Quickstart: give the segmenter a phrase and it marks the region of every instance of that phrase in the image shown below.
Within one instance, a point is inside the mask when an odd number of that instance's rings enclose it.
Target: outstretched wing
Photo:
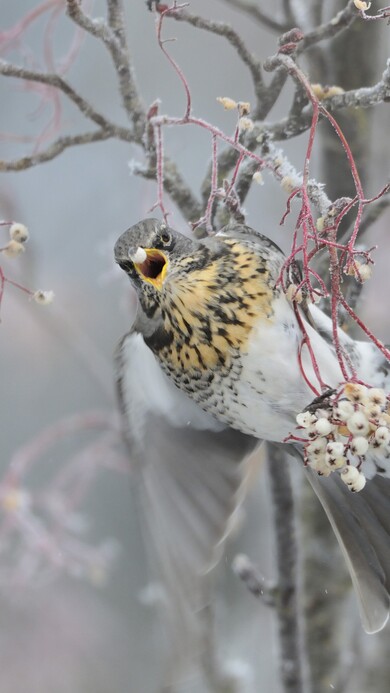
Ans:
[[[165,625],[167,629],[169,657],[167,683],[171,683],[190,667],[197,657],[210,656],[210,608],[211,570],[218,561],[222,541],[228,531],[229,521],[239,501],[239,492],[245,471],[244,460],[260,442],[234,430],[223,428],[221,424],[205,413],[183,393],[174,386],[165,375],[140,334],[131,331],[121,342],[118,355],[120,397],[132,464],[138,474],[137,495],[144,527],[148,532],[145,539],[164,586],[166,600]]]

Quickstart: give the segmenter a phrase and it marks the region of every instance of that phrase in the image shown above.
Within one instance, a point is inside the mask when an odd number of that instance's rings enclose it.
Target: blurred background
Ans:
[[[108,442],[102,439],[98,466],[93,459],[97,433],[87,416],[109,416],[115,430],[114,352],[117,342],[130,326],[133,300],[125,278],[113,263],[112,247],[119,233],[147,215],[156,198],[156,185],[131,174],[132,161],[142,161],[142,152],[128,144],[109,141],[70,148],[52,161],[18,173],[0,173],[0,218],[26,223],[31,235],[24,255],[1,263],[6,276],[32,289],[54,290],[55,300],[51,306],[39,306],[15,287],[7,284],[1,308],[1,466],[4,475],[19,449],[28,457],[33,443],[46,429],[49,442],[23,477],[23,485],[38,494],[45,493],[71,463],[77,471],[86,459],[88,492],[80,507],[69,515],[69,531],[86,554],[69,566],[66,550],[55,571],[24,563],[0,537],[0,693],[154,693],[158,683],[158,645],[153,590],[145,590],[149,580],[132,494],[131,478],[119,443],[113,465],[105,459]],[[249,666],[236,669],[243,678],[240,690],[280,693],[276,625],[272,612],[254,599],[231,573],[230,564],[237,551],[248,553],[268,579],[274,576],[271,511],[267,476],[262,469],[244,507],[242,532],[229,543],[221,577],[219,615],[224,654],[229,661],[241,660]],[[235,115],[224,111],[215,98],[223,95],[241,101],[254,100],[249,74],[226,41],[184,24],[166,21],[165,34],[178,40],[167,45],[186,75],[193,96],[193,113],[232,133]],[[146,105],[160,98],[162,114],[182,115],[185,104],[184,90],[156,44],[154,16],[140,0],[127,4],[128,37],[140,91]],[[50,121],[51,113],[20,81],[0,77],[0,159],[14,159],[34,151],[34,140]],[[388,690],[389,671],[375,678],[377,655],[388,647],[389,631],[370,639],[361,632],[354,599],[348,601],[348,626],[338,635],[347,652],[343,664],[349,672],[344,686],[332,678],[318,692],[329,689],[359,693]],[[118,95],[116,77],[102,44],[88,36],[66,77],[72,85],[113,121],[127,125]],[[389,214],[372,226],[367,246],[380,244],[374,276],[362,293],[362,315],[382,340],[390,341],[387,301],[388,290]],[[294,219],[279,227],[287,196],[267,172],[262,186],[254,186],[245,204],[248,224],[272,237],[284,250],[289,248]],[[189,184],[197,193],[210,161],[210,142],[208,134],[188,127],[165,131],[166,152],[176,161]],[[277,36],[223,0],[197,0],[190,8],[193,13],[231,23],[261,60],[275,52]],[[364,126],[367,146],[361,157],[368,198],[384,186],[388,172],[388,117],[382,104]],[[31,60],[36,69],[45,69],[45,35],[48,15],[43,15],[24,33],[21,44],[6,54],[6,59],[21,65]],[[361,58],[352,68],[363,77],[363,64],[369,63],[372,84],[379,80],[388,50],[388,27],[375,25],[375,39],[361,33]],[[329,195],[333,198],[340,146],[325,131],[316,146],[313,175],[330,185]],[[1,33],[6,31],[39,4],[31,0],[0,3]],[[53,28],[52,43],[57,61],[67,52],[74,36],[74,25],[63,14]],[[72,134],[90,128],[76,109],[62,99],[62,132]],[[282,144],[296,169],[301,171],[307,134]],[[75,435],[61,437],[55,426],[77,415],[88,424]],[[277,120],[286,114],[293,91],[288,85],[269,117]],[[172,226],[188,233],[187,223],[166,197]],[[351,675],[354,650],[364,653],[364,677]],[[339,48],[338,73],[327,79],[344,87],[343,71],[351,78]],[[257,5],[270,14],[282,12],[282,1],[272,4],[257,0]],[[296,3],[302,22],[312,21],[310,3]],[[106,15],[105,2],[93,3],[93,16]],[[1,246],[7,242],[7,229],[0,226]],[[77,473],[71,478],[72,491],[78,491]],[[185,691],[203,691],[194,684]],[[338,4],[329,3],[328,15]],[[9,560],[21,571],[10,570]],[[318,586],[324,593],[329,585]]]

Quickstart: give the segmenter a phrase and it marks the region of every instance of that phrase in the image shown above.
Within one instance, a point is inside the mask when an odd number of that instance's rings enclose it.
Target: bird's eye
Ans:
[[[164,229],[161,229],[160,237],[161,241],[164,245],[170,245],[172,241],[172,238],[170,234],[165,227]]]

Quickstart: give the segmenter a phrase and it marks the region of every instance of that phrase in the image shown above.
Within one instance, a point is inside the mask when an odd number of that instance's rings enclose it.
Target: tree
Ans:
[[[0,172],[31,171],[30,183],[39,164],[51,161],[68,151],[69,159],[80,145],[109,141],[108,157],[114,150],[114,143],[121,143],[119,161],[127,155],[129,145],[140,162],[132,160],[131,173],[150,184],[137,190],[154,190],[156,213],[166,218],[175,211],[198,233],[211,233],[230,220],[248,220],[254,227],[267,190],[272,190],[294,239],[281,280],[299,315],[301,306],[322,297],[336,327],[340,316],[350,329],[354,325],[362,329],[388,359],[388,351],[355,310],[362,283],[370,277],[374,259],[372,251],[362,247],[363,235],[388,207],[389,189],[378,166],[370,165],[373,108],[389,100],[390,66],[379,63],[381,56],[373,56],[373,46],[380,46],[380,34],[389,9],[370,14],[366,2],[336,3],[327,17],[320,3],[313,1],[307,13],[300,3],[284,2],[276,19],[256,4],[232,0],[205,6],[205,14],[217,17],[218,21],[195,14],[187,6],[148,3],[156,18],[156,42],[153,46],[151,29],[144,46],[137,46],[133,17],[153,25],[145,10],[126,9],[120,0],[107,0],[105,19],[94,18],[92,6],[73,0],[47,0],[17,20],[1,37],[0,75],[21,81],[30,99],[31,90],[53,114],[41,134],[34,129],[22,137],[3,136],[11,158],[0,161]],[[277,528],[283,521],[286,532],[276,534],[278,550],[279,591],[272,590],[268,601],[275,603],[281,631],[281,675],[284,691],[303,691],[304,652],[313,672],[306,683],[314,691],[328,690],[330,684],[337,690],[358,689],[350,659],[339,656],[342,648],[333,633],[349,584],[333,570],[325,579],[339,595],[318,610],[318,574],[325,571],[322,551],[337,551],[327,524],[318,519],[318,508],[305,496],[304,530],[306,537],[305,576],[307,647],[300,647],[298,610],[303,607],[296,597],[294,523],[290,484],[282,462],[269,466]],[[92,42],[106,50],[120,98],[122,115],[109,104],[100,105],[101,83],[91,99],[84,88],[72,86],[78,75],[87,58],[99,61]],[[78,428],[107,426],[101,438],[88,443],[87,455],[95,469],[98,454],[104,460],[117,435],[116,425],[99,414],[63,422],[43,436],[44,445]],[[225,41],[236,56],[241,81],[246,70],[251,80],[242,89],[232,64],[226,65],[226,92],[217,92],[202,62],[202,46],[207,39],[214,50]],[[69,321],[61,326],[62,337],[85,354],[88,365],[107,390],[110,375],[104,375],[100,354]],[[26,513],[32,506],[18,489],[32,445],[19,458],[17,492],[13,475],[5,477],[3,506]],[[175,107],[179,85],[184,95],[183,115],[175,116],[158,99],[164,58],[167,62]],[[1,269],[1,296],[15,283],[44,303],[51,295],[26,289],[32,265],[28,264],[22,278],[13,275],[11,266]],[[38,23],[43,27],[43,68],[29,48],[27,32]],[[76,563],[79,569],[91,569],[87,548],[76,543],[66,555],[65,567]],[[77,488],[84,459],[79,455],[61,488],[68,500]],[[268,46],[273,34],[277,39],[276,52],[249,48],[251,26],[245,20],[247,15]],[[207,118],[195,116],[199,86],[219,102],[220,113],[206,104]],[[12,235],[2,251],[10,256],[24,253],[20,227],[9,224]],[[236,569],[256,592],[260,590],[253,564],[238,562]],[[73,248],[85,264],[90,255],[90,241],[78,229]],[[143,61],[147,61],[153,78],[151,105],[145,107]],[[60,21],[59,40],[71,32],[70,48],[60,61],[54,34]],[[362,658],[358,674],[361,679],[377,666],[375,658]],[[333,337],[347,381],[350,368],[335,331]],[[90,124],[75,130],[67,121],[77,110]],[[184,45],[179,59],[168,40],[175,21],[175,35]],[[322,169],[313,162],[313,146],[322,147]],[[374,684],[387,690],[388,674],[384,670]],[[124,469],[123,460],[110,455],[110,467]],[[233,6],[232,25],[218,20],[229,12],[227,5]],[[53,527],[64,529],[64,514],[57,513]],[[198,84],[186,76],[185,63],[198,76]],[[313,167],[325,179],[326,187],[312,178]],[[278,216],[275,203],[269,222],[276,229]],[[46,554],[53,568],[56,542]],[[145,205],[140,205],[132,221],[145,214]],[[56,225],[54,212],[41,224]],[[133,41],[142,56],[136,70],[137,54],[132,48]],[[50,505],[37,506],[40,513],[49,514]],[[361,42],[371,49],[361,56]],[[291,157],[289,143],[298,138]],[[310,341],[303,333],[303,344],[310,349]],[[42,498],[50,501],[51,485]],[[185,148],[187,163],[180,152],[181,142]],[[14,147],[23,149],[22,155],[13,155]],[[292,241],[290,236],[283,243],[287,250]],[[83,272],[82,263],[74,260],[79,272]],[[180,39],[185,30],[189,46]],[[201,164],[204,176],[198,190]],[[52,525],[44,537],[52,539]],[[99,167],[110,169],[99,157]],[[212,124],[224,118],[224,127]],[[25,152],[30,140],[34,152]],[[61,157],[55,170],[61,175]],[[32,455],[42,451],[36,443]],[[43,205],[49,207],[48,198],[43,195]],[[302,278],[297,261],[303,261]],[[218,68],[214,52],[212,68]],[[205,141],[208,149],[196,149]],[[384,137],[377,125],[378,140]],[[279,232],[273,238],[281,244]]]

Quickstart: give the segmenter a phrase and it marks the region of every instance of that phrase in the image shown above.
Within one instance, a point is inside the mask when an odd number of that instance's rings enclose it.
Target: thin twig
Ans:
[[[244,12],[266,27],[277,33],[283,33],[290,27],[281,20],[279,21],[264,13],[256,3],[256,5],[245,0],[223,0],[224,4],[231,5],[236,10]]]
[[[386,210],[390,205],[390,189],[388,193],[369,206],[368,210],[362,220],[359,230],[359,244],[361,244],[364,235]],[[356,280],[356,278],[346,276],[344,279],[344,294],[350,306],[355,308],[362,289],[364,285]],[[316,266],[317,272],[322,276],[326,276],[328,265],[328,259],[325,253],[317,261]],[[338,242],[342,247],[349,239],[352,232],[352,227],[350,224],[340,237]],[[345,281],[347,284],[345,288]]]
[[[243,554],[239,554],[235,556],[232,565],[232,571],[240,578],[247,588],[249,592],[262,601],[263,604],[267,606],[275,607],[276,601],[276,591],[275,586],[268,582],[265,579],[247,556]]]

